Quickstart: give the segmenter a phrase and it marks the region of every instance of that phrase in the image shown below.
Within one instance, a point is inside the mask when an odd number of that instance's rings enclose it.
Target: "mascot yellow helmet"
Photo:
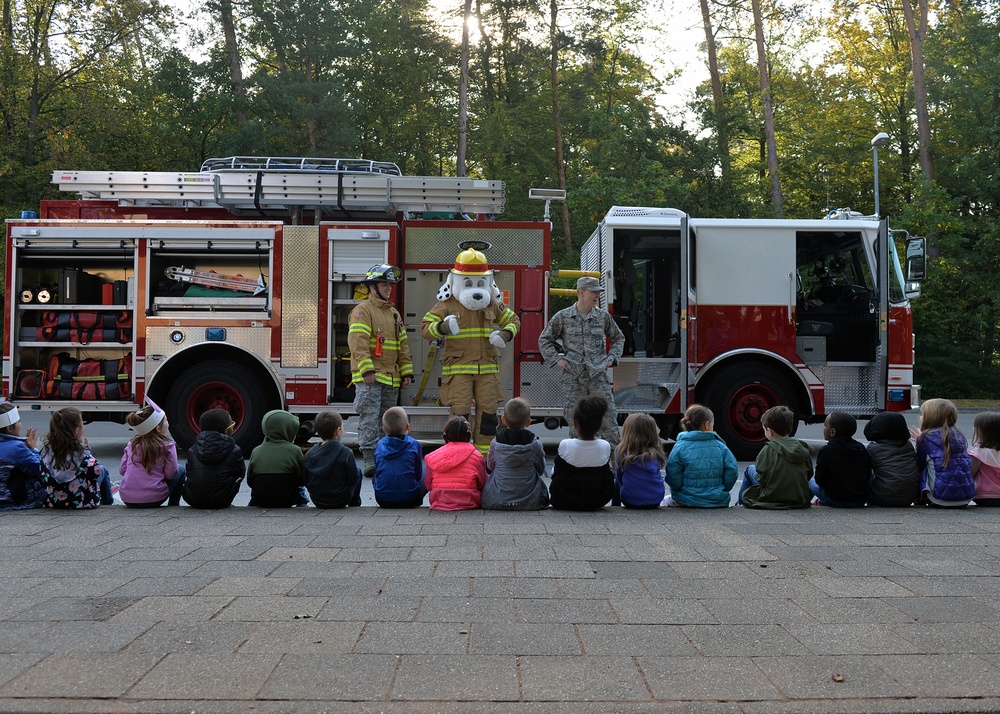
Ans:
[[[459,275],[477,276],[482,275],[491,275],[492,273],[485,255],[482,251],[490,249],[491,244],[481,241],[464,241],[457,246],[462,249],[457,257],[451,273]]]

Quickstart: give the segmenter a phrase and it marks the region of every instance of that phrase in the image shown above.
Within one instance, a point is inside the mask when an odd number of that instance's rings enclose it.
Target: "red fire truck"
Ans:
[[[179,445],[192,444],[201,412],[223,406],[234,416],[237,439],[246,450],[261,441],[260,418],[268,409],[285,408],[305,418],[329,408],[352,413],[347,325],[357,283],[371,265],[386,262],[401,266],[404,280],[395,294],[408,328],[417,382],[401,394],[415,434],[437,437],[447,409],[437,405],[441,374],[418,329],[464,240],[483,241],[498,284],[521,319],[522,329],[501,360],[504,395],[526,397],[546,426],[559,427],[564,406],[557,379],[538,354],[537,338],[549,317],[550,233],[548,221],[500,221],[506,194],[503,182],[459,178],[402,176],[393,164],[358,160],[234,157],[208,161],[198,173],[56,171],[52,181],[79,198],[41,202],[40,214],[7,221],[3,374],[2,394],[25,408],[47,411],[75,405],[91,420],[121,420],[148,396],[166,409]],[[716,408],[718,429],[741,457],[751,456],[762,444],[759,415],[772,404],[788,403],[808,422],[840,409],[861,416],[908,408],[920,395],[912,380],[912,324],[908,299],[918,293],[923,262],[922,239],[908,239],[906,280],[887,223],[842,212],[837,220],[789,221],[703,220],[672,209],[613,208],[584,247],[581,268],[603,279],[609,307],[627,336],[626,354],[613,373],[619,413],[654,413],[667,435],[690,402],[702,401]]]

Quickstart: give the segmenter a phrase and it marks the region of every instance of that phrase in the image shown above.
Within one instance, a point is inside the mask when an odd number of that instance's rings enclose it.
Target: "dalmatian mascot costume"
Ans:
[[[437,293],[437,303],[422,319],[421,334],[428,342],[445,338],[441,361],[442,384],[439,401],[450,408],[451,415],[465,416],[473,425],[473,443],[485,455],[499,423],[497,412],[503,399],[499,377],[500,350],[511,342],[520,328],[520,322],[516,314],[505,305],[483,251],[490,249],[490,244],[479,241],[468,241],[458,244],[461,251],[445,282]],[[470,417],[470,406],[475,403],[475,422]]]

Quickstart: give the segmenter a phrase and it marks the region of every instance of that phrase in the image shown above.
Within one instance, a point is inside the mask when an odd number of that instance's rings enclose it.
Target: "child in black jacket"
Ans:
[[[235,425],[228,411],[221,409],[212,409],[202,414],[199,420],[200,431],[195,442],[187,452],[186,479],[182,487],[182,496],[188,505],[195,508],[216,509],[230,507],[239,490],[245,475],[245,465],[242,451],[231,435]]]
[[[361,505],[360,492],[363,478],[353,452],[340,442],[344,431],[342,415],[334,411],[325,411],[317,416],[314,424],[317,434],[323,441],[309,450],[303,458],[302,466],[310,499],[317,508],[338,508]]]
[[[555,459],[550,489],[550,503],[554,509],[582,511],[597,510],[610,502],[614,495],[614,475],[610,463],[612,447],[606,440],[596,438],[609,404],[602,395],[593,395],[579,399],[573,411],[574,430],[579,436],[574,439],[566,439],[561,442]]]
[[[832,412],[826,417],[823,433],[828,443],[820,449],[817,455],[814,478],[810,482],[810,490],[821,505],[835,507],[864,507],[868,498],[869,484],[872,473],[871,461],[865,446],[852,438],[856,432],[857,422],[854,417],[843,412]]]

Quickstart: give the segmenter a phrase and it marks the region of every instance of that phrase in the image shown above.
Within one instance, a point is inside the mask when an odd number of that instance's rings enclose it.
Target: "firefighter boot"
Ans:
[[[367,478],[373,478],[375,474],[376,468],[374,453],[374,449],[362,449],[361,452],[363,457],[364,467],[364,476]]]

